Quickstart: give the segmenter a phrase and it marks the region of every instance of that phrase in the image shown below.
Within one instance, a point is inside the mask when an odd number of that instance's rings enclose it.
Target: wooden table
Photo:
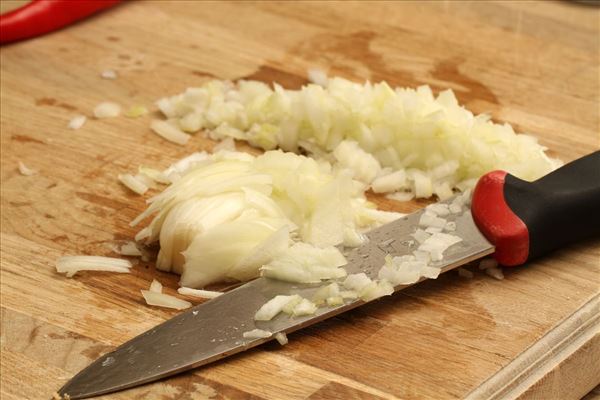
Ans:
[[[320,66],[335,74],[360,81],[384,79],[398,86],[431,85],[434,89],[453,88],[461,102],[473,111],[490,113],[496,121],[510,122],[518,131],[533,132],[553,155],[569,161],[599,148],[599,12],[598,8],[567,2],[477,2],[281,3],[143,2],[126,3],[58,33],[1,48],[1,114],[2,178],[1,211],[2,399],[46,399],[88,362],[177,313],[144,305],[140,292],[155,276],[165,284],[167,294],[176,291],[177,276],[155,271],[153,264],[140,262],[130,275],[86,272],[71,280],[55,273],[55,259],[68,254],[114,255],[110,246],[131,238],[136,231],[127,225],[144,207],[144,199],[127,191],[115,178],[118,173],[133,171],[141,164],[163,167],[193,151],[213,146],[196,136],[185,148],[166,142],[149,131],[149,118],[89,120],[81,130],[67,130],[67,122],[78,113],[89,115],[96,104],[109,99],[125,106],[151,104],[160,97],[180,92],[211,77],[234,79],[243,77],[281,82],[286,88],[302,85],[307,67]],[[109,396],[116,399],[337,399],[548,398],[578,399],[600,382],[600,287],[599,242],[595,240],[561,251],[523,268],[505,271],[506,279],[498,282],[479,272],[470,281],[451,274],[291,335],[287,347],[270,344],[169,380]],[[424,203],[393,204],[380,201],[381,205],[402,210],[420,208]],[[19,160],[40,173],[22,177],[16,168]],[[101,79],[101,70],[115,68],[120,77],[113,81]]]

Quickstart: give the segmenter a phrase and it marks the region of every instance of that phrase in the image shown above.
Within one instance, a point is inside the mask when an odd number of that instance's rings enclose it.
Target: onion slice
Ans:
[[[178,289],[178,293],[182,295],[186,295],[201,298],[208,299],[212,299],[222,295],[224,293],[223,292],[204,290],[194,289],[186,287],[181,287]]]
[[[56,265],[57,272],[61,273],[65,273],[67,277],[71,277],[80,271],[102,271],[124,273],[129,273],[132,265],[128,260],[119,259],[117,258],[94,256],[65,256],[58,259]]]
[[[180,310],[188,308],[192,306],[190,302],[177,298],[173,296],[148,290],[140,290],[147,304],[150,305],[176,309]]]

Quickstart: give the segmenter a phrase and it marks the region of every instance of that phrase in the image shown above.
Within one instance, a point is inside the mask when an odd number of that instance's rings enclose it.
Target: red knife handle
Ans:
[[[500,264],[507,266],[519,265],[573,242],[600,235],[600,150],[567,164],[534,182],[523,181],[503,171],[493,171],[481,177],[474,190],[471,209],[475,223],[483,234],[496,248],[494,256]]]

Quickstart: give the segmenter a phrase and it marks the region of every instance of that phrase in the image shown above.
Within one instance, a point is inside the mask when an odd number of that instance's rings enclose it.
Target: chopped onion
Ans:
[[[447,220],[440,218],[434,214],[426,210],[427,211],[423,212],[419,220],[419,225],[426,227],[431,227],[443,229],[446,225]]]
[[[403,170],[399,170],[389,174],[378,177],[373,181],[371,185],[373,192],[378,193],[385,193],[396,192],[406,187],[407,183],[406,176],[406,172]],[[411,199],[405,200],[407,201]]]
[[[243,337],[247,339],[259,339],[268,338],[272,336],[272,333],[268,331],[259,329],[254,329],[254,330],[243,332]],[[279,342],[279,338],[278,340],[276,334],[276,338]]]
[[[95,107],[93,112],[95,117],[99,119],[106,118],[116,117],[120,115],[121,109],[120,105],[116,103],[112,102],[102,102]]]
[[[278,341],[281,346],[285,345],[288,343],[288,339],[286,334],[283,332],[279,332],[274,335],[274,338]]]
[[[326,87],[328,83],[328,79],[327,74],[324,70],[317,68],[312,68],[308,69],[308,78],[310,82],[314,83],[323,87]]]
[[[385,279],[380,279],[382,280],[372,282],[362,289],[359,294],[360,297],[363,301],[368,302],[384,296],[391,295],[394,291],[392,284]]]
[[[432,261],[441,261],[443,257],[442,254],[446,250],[453,245],[462,241],[462,239],[458,236],[448,234],[439,232],[440,233],[434,233],[419,246],[417,250],[424,251],[430,253]]]
[[[135,242],[127,242],[127,243],[121,246],[119,252],[121,254],[127,256],[141,256],[142,254],[137,246]]]
[[[317,290],[313,295],[312,300],[315,304],[319,306],[328,300],[328,298],[340,296],[340,292],[339,285],[335,282],[330,284],[322,287]]]
[[[125,185],[129,189],[138,194],[142,195],[149,189],[146,185],[135,177],[129,174],[119,174],[118,177],[119,181]]]
[[[184,129],[192,133],[206,128],[213,139],[231,137],[268,150],[279,147],[287,151],[297,151],[302,147],[318,157],[328,157],[343,141],[351,141],[374,157],[379,164],[394,171],[405,170],[408,176],[407,189],[418,197],[429,197],[434,193],[441,198],[451,197],[454,188],[463,191],[472,186],[481,175],[492,170],[501,168],[525,180],[535,180],[557,167],[560,162],[548,158],[542,146],[531,136],[515,133],[509,124],[494,124],[487,115],[475,115],[459,104],[451,89],[434,95],[428,85],[415,88],[392,88],[385,82],[360,84],[336,77],[328,78],[324,72],[314,69],[309,71],[309,79],[318,84],[309,84],[298,90],[286,90],[274,83],[273,89],[261,82],[240,80],[236,83],[213,80],[198,88],[188,88],[184,93],[157,101],[158,107],[167,118],[173,119]],[[361,170],[362,157],[357,157],[349,167],[359,169],[354,172],[368,181],[372,169]]]
[[[411,236],[415,238],[415,240],[421,244],[431,236],[431,234],[421,229],[417,229]]]
[[[101,77],[104,79],[108,79],[113,80],[117,78],[117,72],[111,69],[108,69],[101,72]]]
[[[332,246],[325,248],[320,248],[304,243],[296,243],[292,247],[278,255],[272,261],[261,268],[263,276],[290,282],[307,283],[316,283],[322,280],[340,278],[346,276],[346,271],[340,267],[346,264],[345,258],[337,248]]]
[[[56,270],[60,273],[65,273],[67,277],[71,277],[80,271],[103,271],[123,273],[129,273],[132,265],[128,260],[107,257],[91,256],[65,256],[57,259]]]
[[[342,284],[346,288],[360,293],[365,287],[369,285],[372,281],[365,273],[354,274],[348,275]]]
[[[74,117],[69,121],[68,128],[75,130],[80,129],[85,123],[87,119],[87,117],[83,115],[78,115]]]
[[[162,293],[162,290],[163,286],[160,282],[155,279],[153,279],[149,288],[149,291],[157,293]]]
[[[386,195],[386,198],[393,200],[398,201],[404,202],[412,200],[415,196],[414,192],[398,191],[400,192],[396,192]]]
[[[283,310],[283,309],[290,301],[298,299],[296,298],[298,297],[282,295],[278,295],[273,298],[263,305],[256,313],[254,319],[258,321],[268,321],[272,319]]]
[[[294,308],[292,314],[294,316],[301,316],[312,315],[316,312],[317,308],[317,307],[314,303],[307,299],[303,298]]]
[[[227,137],[219,142],[218,144],[213,147],[213,152],[216,152],[224,150],[229,151],[235,151],[236,149],[234,140],[230,137]]]
[[[36,170],[28,168],[25,164],[20,161],[18,161],[18,166],[19,172],[23,175],[27,176],[31,176],[36,174],[39,172]]]
[[[182,145],[186,144],[189,140],[190,136],[174,126],[165,121],[155,120],[151,124],[151,129],[160,136],[167,140],[177,144]]]
[[[178,293],[182,295],[188,295],[190,296],[202,298],[209,299],[215,298],[222,295],[224,293],[223,292],[204,290],[194,289],[186,287],[181,287],[178,289]]]
[[[139,173],[151,179],[155,182],[163,184],[169,184],[172,182],[171,181],[168,176],[164,173],[155,169],[150,168],[146,167],[139,167]]]
[[[136,236],[136,240],[144,240],[147,245],[160,241],[157,268],[182,274],[181,285],[196,288],[224,280],[249,280],[259,275],[259,269],[263,266],[263,274],[272,278],[303,282],[318,282],[323,279],[333,279],[345,276],[345,271],[341,267],[346,261],[334,245],[358,246],[368,241],[362,231],[399,218],[404,214],[376,210],[364,197],[365,185],[353,180],[347,171],[334,169],[325,160],[317,161],[290,153],[271,151],[256,157],[248,154],[221,150],[215,154],[197,153],[176,163],[161,173],[154,170],[140,169],[138,180],[146,182],[167,178],[173,183],[161,193],[148,200],[149,207],[132,222],[132,226],[149,216],[155,214],[151,223]]]
[[[435,214],[436,216],[443,217],[449,215],[450,211],[449,210],[449,205],[444,203],[436,203],[428,206],[425,209],[431,213]]]
[[[420,279],[422,270],[427,266],[425,262],[414,259],[414,256],[394,257],[388,255],[385,259],[385,263],[379,271],[378,276],[379,279],[389,281],[393,286],[402,285],[407,285],[415,283]]]
[[[183,300],[167,294],[154,292],[149,290],[140,290],[147,304],[150,305],[176,309],[180,310],[188,308],[192,306],[190,302]]]
[[[141,105],[134,105],[125,112],[125,116],[129,118],[137,118],[144,115],[148,114],[148,110],[145,106]]]

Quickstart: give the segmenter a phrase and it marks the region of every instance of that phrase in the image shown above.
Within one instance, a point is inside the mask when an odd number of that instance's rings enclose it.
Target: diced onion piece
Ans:
[[[454,202],[449,205],[449,211],[453,214],[457,214],[461,213],[463,209],[461,205]]]
[[[279,332],[274,335],[274,338],[278,341],[281,346],[285,345],[288,343],[288,339],[286,334],[283,332]]]
[[[154,120],[151,124],[151,129],[160,136],[167,140],[180,145],[184,145],[190,140],[190,136],[174,126],[165,121],[158,120]]]
[[[299,316],[312,315],[316,312],[317,308],[317,307],[314,303],[307,299],[303,298],[300,303],[297,304],[294,308],[292,314],[294,316]]]
[[[142,254],[137,246],[135,242],[127,242],[127,243],[121,246],[119,250],[119,253],[126,256],[141,256]]]
[[[468,279],[472,279],[474,276],[473,272],[467,269],[461,267],[457,269],[458,274],[460,277]]]
[[[480,270],[484,270],[490,268],[494,268],[498,266],[498,263],[496,259],[489,257],[491,258],[485,258],[481,260],[479,264],[479,268]]]
[[[390,282],[393,286],[400,285],[409,285],[415,283],[420,279],[422,270],[426,267],[426,263],[422,261],[418,261],[414,259],[414,256],[394,257],[387,255],[385,259],[385,263],[379,271],[378,274],[378,278]]]
[[[144,167],[139,167],[138,169],[140,174],[142,174],[149,178],[158,183],[165,184],[169,184],[172,182],[171,181],[167,175],[160,171],[152,168]]]
[[[218,144],[214,146],[212,151],[214,152],[223,151],[221,150],[230,151],[234,151],[236,150],[234,138],[228,137],[219,142]]]
[[[247,339],[259,339],[268,338],[272,336],[272,333],[268,331],[259,329],[254,329],[254,330],[243,332],[242,336]]]
[[[456,231],[457,226],[455,221],[449,221],[448,223],[447,221],[445,228],[444,226],[444,230],[451,232]]]
[[[485,269],[485,273],[490,276],[498,280],[501,280],[505,278],[501,269],[497,267],[490,267]]]
[[[310,68],[307,72],[308,77],[309,81],[313,83],[323,87],[327,87],[328,81],[327,73],[323,70],[318,68]]]
[[[406,172],[403,170],[398,170],[387,175],[381,176],[377,178],[372,182],[371,186],[372,190],[376,193],[385,193],[396,192],[405,187],[406,185]]]
[[[67,277],[71,277],[80,271],[103,271],[123,273],[129,273],[132,265],[128,260],[107,257],[91,256],[65,256],[57,259],[56,270],[60,273],[65,273]]]
[[[345,304],[344,303],[344,298],[340,296],[331,296],[326,299],[326,302],[328,306],[333,307],[337,306]]]
[[[99,119],[106,118],[110,118],[119,116],[121,111],[121,107],[117,103],[111,102],[102,102],[95,107],[93,112],[95,117]]]
[[[119,181],[124,184],[128,188],[139,195],[143,195],[149,189],[144,183],[137,179],[133,176],[129,174],[119,174],[118,177]]]
[[[443,252],[453,245],[462,241],[461,237],[444,233],[434,233],[431,237],[424,241],[418,248],[418,250],[423,251],[430,253],[432,261],[441,261],[443,257]]]
[[[427,206],[425,209],[431,213],[435,214],[437,216],[442,217],[446,216],[450,213],[448,204],[442,203],[437,203]]]
[[[429,227],[433,227],[443,229],[446,225],[446,220],[442,218],[437,217],[436,215],[427,211],[425,211],[421,216],[419,220],[419,224],[420,226]]]
[[[412,178],[414,181],[415,196],[418,198],[427,198],[432,196],[433,190],[432,182],[430,177],[419,171],[414,170],[412,173]]]
[[[293,295],[292,295],[288,303],[282,308],[282,312],[283,312],[289,315],[292,315],[295,307],[301,302],[303,298],[297,294]]]
[[[342,284],[346,288],[357,292],[361,292],[363,288],[364,288],[373,281],[364,273],[354,274],[348,275]]]
[[[425,231],[421,229],[417,229],[411,236],[413,237],[421,244],[431,236],[431,234],[426,232]]]
[[[162,293],[162,290],[163,286],[158,280],[154,279],[153,280],[149,288],[149,291],[157,293]]]
[[[328,298],[338,296],[340,295],[339,285],[335,282],[328,285],[322,287],[317,290],[313,295],[312,300],[316,305],[320,305],[324,303]]]
[[[129,118],[137,118],[144,115],[148,114],[148,110],[145,106],[141,105],[135,105],[131,107],[125,112],[125,116]]]
[[[430,279],[437,279],[437,278],[441,272],[441,269],[436,267],[425,266],[421,268],[420,276]]]
[[[147,304],[149,305],[175,309],[180,310],[188,308],[192,306],[190,302],[183,300],[167,294],[154,292],[149,290],[140,290]]]
[[[117,78],[117,72],[111,69],[108,69],[101,72],[101,77],[104,79],[108,79],[113,80]]]
[[[85,123],[87,119],[87,117],[83,115],[78,115],[74,117],[69,121],[68,128],[75,130],[80,129]]]
[[[224,293],[223,292],[204,290],[188,288],[189,287],[181,287],[178,289],[178,293],[182,295],[186,295],[196,297],[208,299],[212,299],[222,295]]]
[[[292,300],[297,299],[293,296],[279,295],[273,298],[263,305],[256,313],[254,319],[258,321],[268,321],[272,319],[283,310],[284,307]]]
[[[380,279],[382,280],[372,282],[368,285],[362,289],[359,295],[363,301],[368,302],[384,296],[391,295],[394,291],[393,285],[385,279]]]
[[[38,173],[38,171],[33,169],[28,168],[23,162],[19,161],[18,162],[18,167],[20,174],[27,176],[31,176],[34,175]]]
[[[401,191],[388,194],[385,197],[392,200],[399,201],[403,202],[412,200],[415,196],[414,192],[410,192]]]

